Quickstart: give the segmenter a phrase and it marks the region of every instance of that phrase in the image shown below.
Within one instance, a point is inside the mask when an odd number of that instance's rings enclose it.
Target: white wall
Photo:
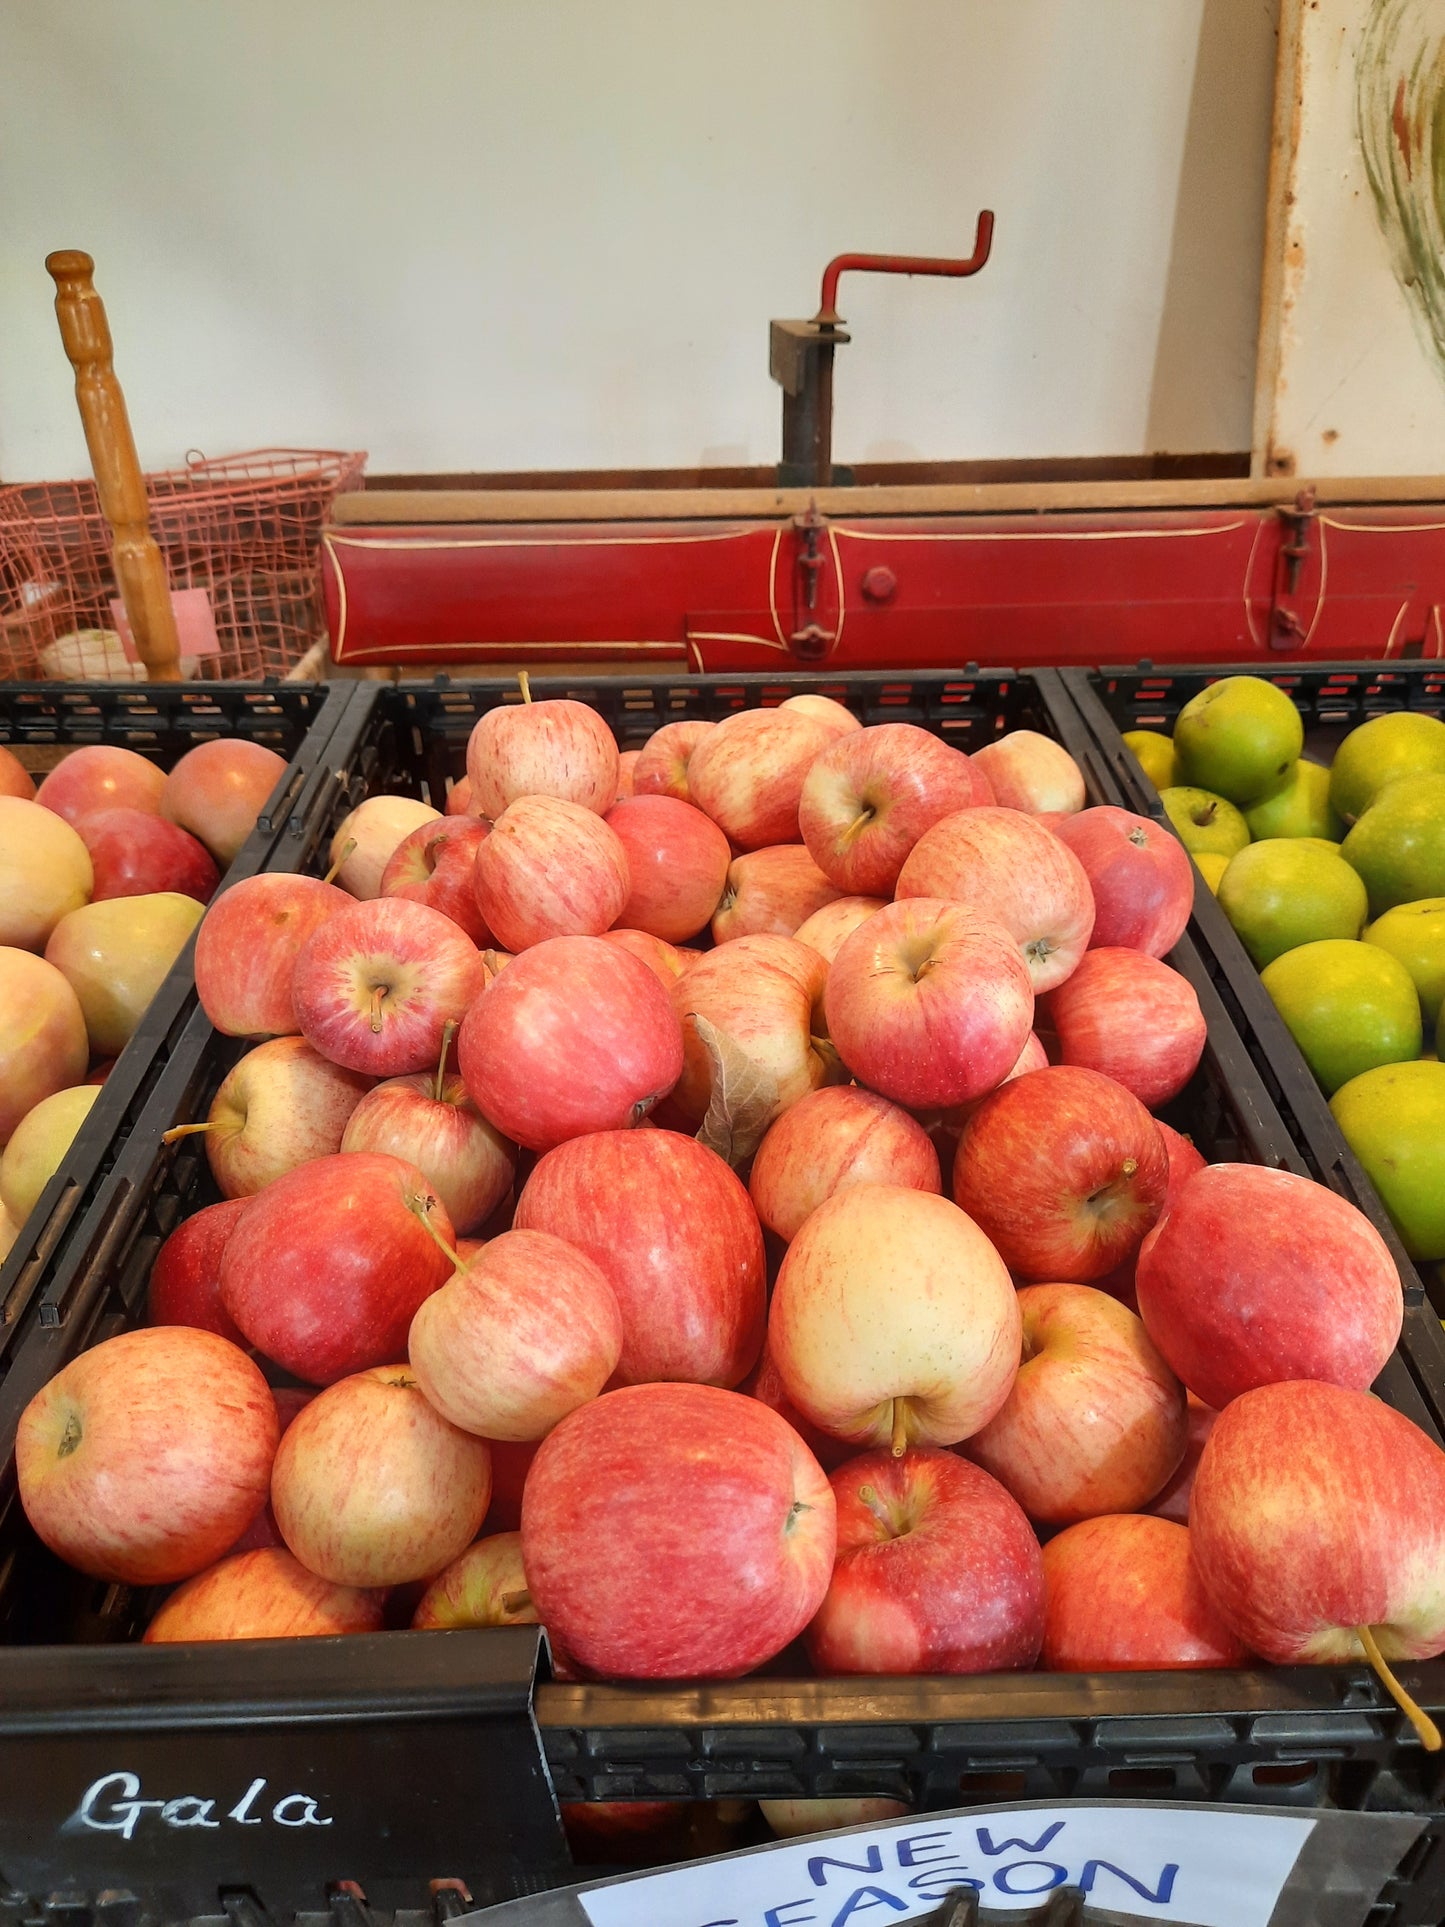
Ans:
[[[343,0],[8,0],[0,12],[0,477],[83,473],[85,456],[42,263],[60,245],[93,252],[144,463],[274,443],[368,447],[373,470],[769,463],[778,455],[780,394],[767,378],[767,319],[813,312],[822,264],[841,249],[968,253],[979,206],[998,210],[994,260],[972,283],[845,279],[841,304],[855,337],[839,358],[835,454],[840,461],[1037,456],[1247,447],[1274,46],[1274,0]]]

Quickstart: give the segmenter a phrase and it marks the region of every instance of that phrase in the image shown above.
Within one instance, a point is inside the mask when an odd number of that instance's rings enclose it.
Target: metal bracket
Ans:
[[[1276,513],[1283,527],[1284,537],[1280,547],[1274,600],[1271,608],[1269,641],[1272,649],[1282,652],[1297,649],[1305,639],[1306,627],[1297,610],[1285,605],[1282,598],[1296,596],[1304,565],[1311,553],[1311,536],[1317,513],[1315,488],[1311,486],[1299,491],[1292,506],[1276,505]]]
[[[835,638],[814,618],[818,605],[820,576],[825,566],[823,539],[828,527],[826,519],[819,512],[815,501],[810,501],[807,511],[793,518],[792,526],[800,538],[794,563],[794,610],[795,626],[788,639],[791,652],[801,660],[816,661],[824,656]]]

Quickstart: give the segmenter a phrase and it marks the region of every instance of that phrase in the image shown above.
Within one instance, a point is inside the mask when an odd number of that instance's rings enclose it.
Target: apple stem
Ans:
[[[1442,1747],[1442,1738],[1438,1727],[1399,1683],[1382,1654],[1371,1627],[1362,1625],[1355,1628],[1356,1635],[1372,1668],[1391,1697],[1409,1721],[1427,1752],[1439,1752]]]
[[[441,1235],[431,1221],[428,1211],[419,1198],[412,1196],[406,1200],[408,1209],[417,1217],[432,1240],[451,1261],[458,1275],[468,1272],[468,1263]]]
[[[878,1523],[886,1529],[890,1529],[890,1521],[886,1510],[880,1499],[876,1490],[871,1484],[864,1484],[858,1488],[857,1497]]]
[[[898,1458],[903,1456],[907,1448],[907,1404],[904,1398],[895,1397],[892,1402],[891,1441],[892,1456]]]
[[[379,1034],[382,1029],[381,1004],[387,993],[387,986],[375,985],[371,992],[370,1028],[373,1034]]]
[[[433,1089],[433,1097],[436,1102],[442,1102],[445,1080],[447,1059],[453,1037],[459,1027],[455,1020],[446,1020],[443,1030],[440,1056]]]
[[[1126,1178],[1132,1177],[1138,1171],[1138,1161],[1131,1157],[1125,1159],[1121,1167],[1121,1174]]]
[[[323,881],[328,884],[333,883],[340,870],[357,847],[357,841],[354,837],[348,839],[335,860],[325,874]]]
[[[501,1597],[501,1605],[506,1612],[514,1614],[531,1608],[532,1602],[529,1590],[525,1589],[504,1593]]]
[[[175,1126],[165,1131],[162,1135],[161,1142],[168,1145],[188,1136],[208,1132],[213,1126],[209,1120]]]
[[[530,681],[528,672],[523,670],[516,673],[523,700],[524,705],[530,705],[533,700],[530,689]]]

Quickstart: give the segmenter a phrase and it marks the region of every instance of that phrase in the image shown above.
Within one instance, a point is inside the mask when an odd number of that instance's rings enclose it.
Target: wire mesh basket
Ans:
[[[198,673],[232,680],[286,674],[325,631],[316,577],[320,529],[336,493],[360,487],[365,454],[314,450],[267,449],[211,460],[193,455],[185,467],[146,476],[151,531],[160,548],[172,590],[205,590],[220,650],[199,660]],[[11,485],[0,489],[0,679],[145,677],[144,667],[125,656],[111,606],[117,592],[111,565],[112,538],[92,479]]]

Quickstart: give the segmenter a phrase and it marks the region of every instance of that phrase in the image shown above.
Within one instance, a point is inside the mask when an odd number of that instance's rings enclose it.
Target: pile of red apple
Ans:
[[[200,999],[222,1032],[256,1039],[195,1123],[224,1201],[196,1212],[162,1247],[151,1283],[151,1325],[82,1353],[32,1402],[17,1440],[21,1498],[40,1537],[83,1571],[134,1585],[174,1585],[146,1637],[173,1640],[345,1632],[395,1625],[546,1624],[560,1665],[586,1677],[743,1675],[800,1639],[822,1673],[1187,1667],[1431,1654],[1445,1648],[1445,1451],[1368,1392],[1401,1331],[1401,1285],[1385,1244],[1353,1206],[1288,1172],[1206,1161],[1152,1112],[1183,1091],[1207,1042],[1194,990],[1166,961],[1191,912],[1191,866],[1171,835],[1118,808],[1086,808],[1081,773],[1053,740],[1020,730],[970,755],[910,724],[867,727],[813,695],[712,722],[675,722],[623,758],[600,717],[576,701],[507,704],[479,720],[446,815],[400,795],[368,799],[336,831],[332,879],[263,875],[226,891],[204,920],[195,955]]]

